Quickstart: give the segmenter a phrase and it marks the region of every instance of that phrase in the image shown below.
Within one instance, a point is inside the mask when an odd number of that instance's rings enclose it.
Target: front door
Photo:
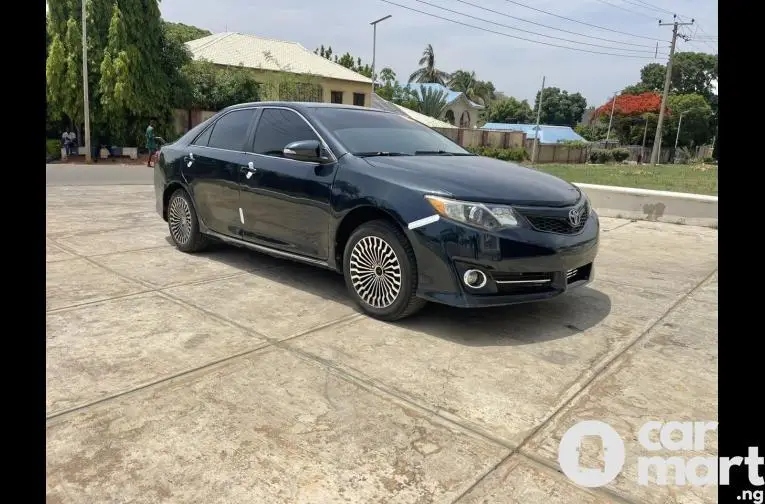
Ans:
[[[292,160],[283,157],[282,152],[285,146],[292,142],[306,140],[319,140],[318,135],[303,117],[293,110],[285,108],[263,108],[258,120],[250,153],[244,154],[250,167],[244,170],[245,175],[241,177],[240,205],[243,213],[243,237],[248,240],[259,242],[291,252],[310,257],[325,260],[328,256],[329,217],[331,188],[337,164],[324,164]]]
[[[254,115],[255,109],[239,109],[224,115],[202,133],[194,142],[184,163],[182,170],[192,192],[197,212],[200,218],[211,230],[228,235],[238,235],[240,221],[239,202],[239,179],[244,160],[244,150]]]

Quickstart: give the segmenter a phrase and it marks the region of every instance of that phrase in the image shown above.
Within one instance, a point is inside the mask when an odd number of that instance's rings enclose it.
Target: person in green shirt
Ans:
[[[146,147],[149,152],[149,157],[147,163],[147,167],[152,167],[151,162],[153,157],[157,150],[157,140],[154,133],[154,121],[150,120],[149,124],[146,130]]]

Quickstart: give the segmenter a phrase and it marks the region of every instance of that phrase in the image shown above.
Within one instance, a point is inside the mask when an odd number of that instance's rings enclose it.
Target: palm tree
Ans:
[[[428,44],[425,49],[421,58],[419,61],[420,68],[411,74],[409,78],[409,83],[415,82],[420,83],[435,83],[443,85],[449,80],[449,73],[438,70],[435,66],[435,58],[433,48],[431,44]]]
[[[430,117],[438,119],[441,118],[447,105],[446,96],[445,92],[441,90],[436,90],[420,85],[419,113],[420,112]]]
[[[486,105],[492,96],[492,91],[487,84],[477,79],[474,71],[458,70],[452,74],[448,84],[451,90],[463,92],[469,100],[484,105]]]

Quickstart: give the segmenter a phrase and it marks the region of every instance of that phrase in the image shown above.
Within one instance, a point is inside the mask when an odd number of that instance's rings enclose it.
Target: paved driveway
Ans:
[[[569,296],[544,303],[470,312],[431,305],[416,317],[391,325],[360,316],[348,301],[340,275],[240,250],[221,248],[195,256],[179,253],[169,243],[165,223],[154,213],[153,188],[144,185],[47,187],[47,489],[49,502],[85,503],[127,502],[232,503],[281,502],[428,502],[493,503],[716,502],[714,489],[637,485],[637,429],[648,420],[715,420],[717,416],[717,234],[716,230],[604,218],[597,282]],[[557,449],[563,432],[583,418],[607,421],[624,437],[628,456],[622,473],[612,484],[594,491],[575,486],[559,471]],[[602,451],[593,443],[582,444],[582,465],[598,467]],[[716,434],[709,434],[705,452],[717,454]]]

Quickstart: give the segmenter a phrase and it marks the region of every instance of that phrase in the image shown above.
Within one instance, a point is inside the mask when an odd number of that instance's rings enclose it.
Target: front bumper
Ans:
[[[419,281],[417,295],[427,300],[458,307],[480,307],[499,306],[550,299],[563,294],[570,289],[586,285],[594,279],[594,265],[599,243],[599,222],[597,214],[593,211],[581,231],[573,236],[537,231],[526,226],[493,234],[443,219],[407,232],[417,259]],[[479,289],[470,288],[461,280],[468,269],[480,269],[487,277],[486,285]]]

